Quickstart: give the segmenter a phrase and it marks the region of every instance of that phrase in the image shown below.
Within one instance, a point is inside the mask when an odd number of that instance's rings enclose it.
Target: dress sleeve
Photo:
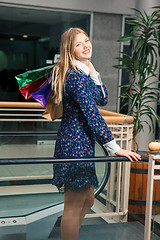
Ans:
[[[92,95],[92,91],[90,86],[87,81],[87,78],[83,77],[83,75],[77,74],[70,74],[70,75],[65,86],[65,88],[69,94],[73,97],[75,102],[77,102],[79,107],[83,113],[84,116],[87,121],[89,126],[95,135],[98,142],[103,145],[113,140],[112,134],[110,130],[108,128],[103,118],[100,114],[96,105],[96,103]]]

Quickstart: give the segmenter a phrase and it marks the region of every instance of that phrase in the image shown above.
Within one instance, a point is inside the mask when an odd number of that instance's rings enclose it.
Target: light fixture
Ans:
[[[28,35],[25,35],[24,33],[23,38],[28,38]]]
[[[12,41],[15,39],[12,37],[11,36],[9,40]]]

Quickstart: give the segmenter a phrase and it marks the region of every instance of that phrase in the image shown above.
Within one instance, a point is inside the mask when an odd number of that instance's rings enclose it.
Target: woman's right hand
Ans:
[[[141,159],[141,155],[140,155],[135,152],[134,152],[127,150],[121,149],[115,153],[117,156],[121,156],[126,157],[131,161],[135,160],[136,161],[142,160]]]

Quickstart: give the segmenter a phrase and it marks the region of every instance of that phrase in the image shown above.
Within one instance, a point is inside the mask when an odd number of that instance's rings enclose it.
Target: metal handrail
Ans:
[[[107,156],[103,157],[94,157],[76,158],[38,158],[1,158],[0,161],[0,165],[10,165],[15,164],[13,165],[20,164],[56,164],[66,163],[90,162],[130,162],[130,160],[126,157],[110,156]],[[139,162],[148,162],[148,157],[143,157],[142,155],[141,160],[142,161],[136,161]],[[134,159],[133,161],[136,162]]]
[[[17,164],[43,164],[66,163],[66,159],[68,163],[69,162],[130,162],[130,160],[126,157],[110,156],[107,156],[103,157],[93,157],[75,158],[27,158],[7,158],[1,159],[0,157],[0,165]],[[0,135],[12,135],[16,136],[23,135],[30,135],[37,134],[35,135],[44,134],[55,134],[53,135],[57,134],[57,131],[0,131]],[[148,161],[148,158],[142,156],[140,163],[141,162],[145,161],[144,162]]]

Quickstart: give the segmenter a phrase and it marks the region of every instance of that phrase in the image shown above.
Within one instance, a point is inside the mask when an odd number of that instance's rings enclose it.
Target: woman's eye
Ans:
[[[79,43],[75,45],[77,46],[76,47],[80,46],[80,43]]]
[[[86,39],[85,42],[88,42],[89,40],[90,39]]]

